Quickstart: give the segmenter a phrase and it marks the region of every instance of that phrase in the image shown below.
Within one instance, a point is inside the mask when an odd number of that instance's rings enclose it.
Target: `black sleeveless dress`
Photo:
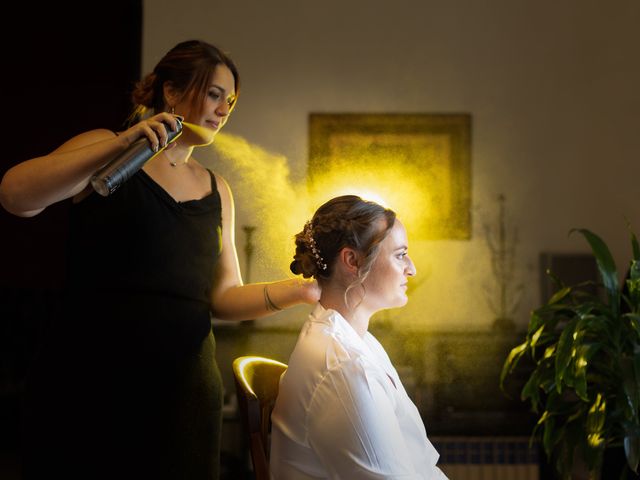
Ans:
[[[222,402],[222,382],[215,360],[215,345],[210,322],[210,294],[212,287],[212,273],[221,249],[221,203],[213,173],[211,177],[212,193],[200,200],[177,202],[142,169],[107,198],[94,193],[72,208],[70,244],[69,286],[62,315],[55,325],[37,368],[28,380],[25,407],[25,478],[59,478],[214,479],[218,477]]]

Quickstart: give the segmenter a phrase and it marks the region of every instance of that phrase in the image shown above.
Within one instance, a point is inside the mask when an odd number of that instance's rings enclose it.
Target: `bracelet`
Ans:
[[[268,287],[266,284],[263,289],[265,304],[267,311],[281,311],[282,309],[274,304],[269,295],[268,291]]]

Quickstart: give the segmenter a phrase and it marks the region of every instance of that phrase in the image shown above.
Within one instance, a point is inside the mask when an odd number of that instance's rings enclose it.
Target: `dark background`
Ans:
[[[0,161],[0,176],[17,163],[49,152],[74,135],[93,128],[120,130],[131,109],[129,94],[140,73],[142,17],[142,0],[120,0],[102,4],[85,2],[74,5],[22,3],[3,7],[2,60],[4,128]],[[65,249],[69,202],[60,202],[33,218],[17,218],[0,208],[0,477],[5,478],[19,469],[19,394],[32,360],[57,308],[59,293],[65,282]]]

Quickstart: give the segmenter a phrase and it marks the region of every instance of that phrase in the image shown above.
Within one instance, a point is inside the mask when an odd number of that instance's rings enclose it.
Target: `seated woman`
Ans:
[[[340,196],[322,205],[296,238],[296,253],[290,268],[294,273],[316,278],[322,289],[320,300],[304,325],[289,361],[289,367],[281,379],[279,394],[273,411],[270,467],[272,477],[278,480],[332,478],[337,479],[447,479],[436,465],[439,456],[427,437],[421,416],[406,392],[396,371],[380,343],[367,331],[370,317],[379,310],[406,305],[407,282],[415,273],[415,268],[407,253],[407,238],[405,228],[392,211],[356,196]]]

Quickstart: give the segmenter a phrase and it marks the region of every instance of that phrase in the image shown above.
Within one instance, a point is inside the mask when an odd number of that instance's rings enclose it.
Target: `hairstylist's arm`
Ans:
[[[222,250],[214,271],[212,298],[212,310],[215,317],[224,320],[243,320],[259,318],[300,303],[314,303],[319,299],[320,291],[315,281],[302,280],[298,278],[269,283],[260,283],[243,285],[235,244],[234,235],[235,228],[233,196],[227,182],[216,174],[217,187],[221,198],[222,210]],[[269,300],[275,308],[270,308],[266,296]]]
[[[94,172],[128,148],[130,144],[145,135],[154,146],[166,140],[166,132],[165,123],[175,128],[175,117],[167,113],[162,113],[143,121],[139,122],[117,136],[114,132],[104,129],[91,130],[80,134],[67,141],[49,154],[27,160],[16,165],[6,172],[0,184],[0,202],[6,210],[17,216],[28,217],[36,215],[52,204],[73,197],[89,187],[89,181]]]

